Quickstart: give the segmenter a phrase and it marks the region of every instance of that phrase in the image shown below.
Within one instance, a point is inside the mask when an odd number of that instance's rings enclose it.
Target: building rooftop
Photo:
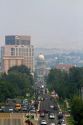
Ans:
[[[75,67],[74,65],[70,64],[57,64],[56,67],[56,69],[65,70],[65,71],[69,71],[70,68]]]

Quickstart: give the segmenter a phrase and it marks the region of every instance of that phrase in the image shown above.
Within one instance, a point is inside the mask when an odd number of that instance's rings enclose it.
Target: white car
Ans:
[[[50,123],[50,125],[57,125],[54,123]]]
[[[54,105],[50,105],[50,108],[53,109],[54,107]]]
[[[41,123],[41,125],[47,125],[47,124],[46,120],[42,120]]]
[[[13,112],[14,110],[11,106],[9,109],[9,112]]]
[[[62,122],[61,125],[66,125],[66,123],[64,122]]]
[[[67,125],[65,123],[61,123],[61,125]]]
[[[54,119],[55,117],[54,113],[50,113],[49,116],[50,119]]]

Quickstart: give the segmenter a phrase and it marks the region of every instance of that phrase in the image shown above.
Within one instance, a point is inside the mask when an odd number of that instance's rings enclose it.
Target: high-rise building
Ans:
[[[8,45],[30,45],[31,37],[29,36],[21,35],[23,36],[17,35],[8,35],[10,36],[5,36],[5,44]]]
[[[17,36],[6,36],[5,39],[5,47],[4,45],[1,49],[1,54],[2,66],[2,70],[3,72],[7,72],[10,67],[15,66],[24,65],[28,67],[31,71],[32,72],[33,72],[34,66],[33,60],[34,54],[34,48],[31,44],[30,41],[31,43],[31,37],[29,36],[21,36],[15,35]]]

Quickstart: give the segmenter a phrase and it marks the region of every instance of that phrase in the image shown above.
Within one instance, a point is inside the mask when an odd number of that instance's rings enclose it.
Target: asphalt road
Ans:
[[[40,111],[46,111],[54,113],[55,117],[54,119],[50,119],[47,112],[45,115],[46,116],[42,118],[41,116],[39,119],[39,123],[38,124],[40,125],[41,121],[42,120],[46,120],[47,124],[50,125],[50,123],[55,123],[55,125],[57,125],[57,111],[49,107],[52,105],[55,106],[57,105],[54,99],[47,95],[43,95],[44,100],[42,102],[41,100],[40,107]]]

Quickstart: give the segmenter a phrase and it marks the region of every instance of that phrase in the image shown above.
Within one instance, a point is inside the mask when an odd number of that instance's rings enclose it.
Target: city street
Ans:
[[[46,120],[47,124],[51,125],[49,124],[54,123],[52,124],[56,123],[54,124],[57,125],[57,110],[55,110],[55,107],[57,107],[57,104],[56,104],[54,99],[47,95],[44,95],[43,97],[43,101],[41,101],[40,108],[40,112],[44,112],[45,114],[45,116],[44,117],[40,117],[39,119],[39,123],[40,125],[42,120]],[[49,118],[50,114],[54,113],[52,114],[54,114],[54,118]]]

